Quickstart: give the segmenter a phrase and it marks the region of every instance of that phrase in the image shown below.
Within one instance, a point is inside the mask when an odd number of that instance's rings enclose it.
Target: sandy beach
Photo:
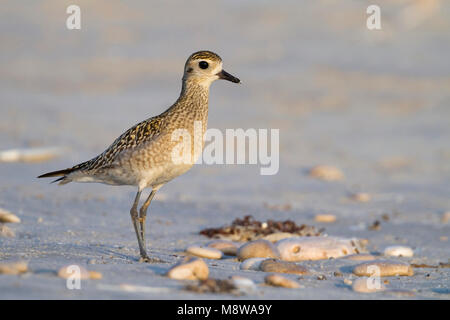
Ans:
[[[20,275],[0,274],[0,299],[450,299],[450,222],[444,218],[450,207],[450,36],[449,3],[444,1],[380,0],[382,29],[371,31],[366,28],[366,1],[257,1],[184,2],[110,1],[77,1],[81,9],[81,30],[68,30],[65,24],[68,1],[5,1],[0,10],[0,112],[0,152],[15,149],[54,148],[58,155],[33,161],[0,161],[0,207],[18,216],[22,222],[5,224],[16,236],[0,236],[0,263],[27,261],[29,271]],[[102,152],[117,136],[136,123],[165,110],[178,98],[184,62],[193,51],[208,49],[221,54],[225,69],[242,80],[242,86],[219,80],[211,86],[208,127],[224,131],[228,128],[279,129],[279,172],[274,175],[260,175],[261,165],[195,165],[189,172],[165,185],[157,194],[149,210],[147,225],[149,253],[166,263],[148,264],[138,262],[139,252],[129,213],[136,189],[132,187],[72,183],[63,187],[35,177],[46,172],[70,167]],[[203,229],[223,227],[248,214],[260,221],[288,220],[322,229],[327,236],[367,239],[367,252],[380,257],[387,246],[407,246],[414,251],[413,257],[396,257],[392,259],[414,265],[414,276],[386,276],[388,291],[372,293],[355,292],[345,279],[356,280],[351,268],[361,262],[338,258],[297,262],[311,271],[306,275],[285,274],[287,278],[298,281],[302,287],[294,290],[263,285],[267,272],[241,270],[236,257],[226,256],[219,260],[205,259],[212,279],[227,279],[235,274],[255,281],[255,290],[239,296],[227,293],[196,293],[184,289],[188,281],[173,280],[165,276],[170,267],[184,258],[186,246],[206,244],[212,240],[198,233]],[[61,267],[75,264],[102,274],[102,280],[82,280],[80,290],[67,290],[66,281],[55,274]],[[344,176],[334,182],[311,177],[309,171],[318,164],[337,167]],[[316,214],[332,214],[337,220],[331,223],[316,222]],[[363,202],[353,196],[362,192],[369,196]]]

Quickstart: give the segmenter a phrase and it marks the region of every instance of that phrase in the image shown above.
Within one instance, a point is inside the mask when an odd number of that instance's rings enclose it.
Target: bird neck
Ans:
[[[179,99],[176,104],[178,109],[184,109],[191,114],[207,115],[208,107],[209,90],[210,84],[204,84],[194,80],[187,79],[183,79],[182,88]]]

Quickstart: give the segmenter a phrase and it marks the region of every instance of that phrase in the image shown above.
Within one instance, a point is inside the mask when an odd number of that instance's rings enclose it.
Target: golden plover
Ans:
[[[147,255],[145,243],[145,224],[147,210],[156,192],[167,182],[184,173],[191,168],[196,159],[189,163],[173,161],[172,149],[180,142],[172,140],[172,134],[176,129],[186,130],[193,136],[195,120],[201,122],[203,138],[207,124],[209,88],[212,82],[218,79],[223,79],[240,84],[240,80],[222,69],[222,59],[216,54],[210,51],[200,51],[191,55],[186,61],[182,81],[182,89],[178,100],[169,108],[161,114],[138,123],[118,137],[103,153],[92,159],[67,169],[46,173],[37,178],[55,177],[62,176],[53,182],[64,184],[71,182],[95,182],[113,185],[130,185],[139,187],[130,212],[132,221],[136,234],[140,251],[141,261],[150,262],[155,262],[159,259],[152,259]],[[138,211],[138,207],[141,194],[144,188],[151,188],[150,194]],[[201,142],[201,151],[205,145],[202,137]]]

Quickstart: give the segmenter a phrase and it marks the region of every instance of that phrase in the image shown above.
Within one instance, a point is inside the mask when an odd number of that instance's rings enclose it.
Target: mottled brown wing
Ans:
[[[145,142],[156,138],[161,132],[163,122],[161,117],[157,116],[144,121],[136,125],[129,129],[120,136],[100,155],[90,160],[73,167],[72,172],[77,170],[88,171],[96,170],[102,168],[111,166],[119,155],[124,151],[132,149]]]

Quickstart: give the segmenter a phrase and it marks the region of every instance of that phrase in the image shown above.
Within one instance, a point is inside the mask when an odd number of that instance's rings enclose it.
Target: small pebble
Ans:
[[[272,259],[267,259],[263,261],[262,261],[260,265],[260,270],[264,272],[270,272],[283,273],[303,275],[308,273],[308,270],[306,268],[296,264],[292,262],[289,262]]]
[[[28,271],[28,266],[27,262],[21,261],[17,262],[5,263],[0,263],[0,274],[3,274],[16,275],[24,273]]]
[[[180,280],[206,280],[209,275],[209,271],[208,267],[204,261],[200,258],[196,258],[188,257],[179,263],[175,265],[168,271],[167,276],[170,278]]]
[[[385,248],[384,253],[385,256],[405,257],[412,257],[414,254],[413,250],[409,247],[403,246],[390,246]]]
[[[79,275],[81,280],[86,280],[90,278],[90,274],[86,269],[81,266],[75,265],[69,265],[63,267],[59,269],[58,273],[58,277],[62,278],[67,279],[74,276],[79,270]]]
[[[343,275],[344,274],[338,271],[336,271],[332,274],[336,277],[342,277]]]
[[[223,254],[231,256],[236,256],[238,248],[238,246],[234,242],[227,240],[215,240],[207,244],[208,249],[209,248],[213,248],[222,251]]]
[[[240,261],[242,261],[251,258],[258,258],[256,257],[265,258],[279,258],[280,254],[276,247],[269,241],[260,239],[260,240],[251,241],[243,245],[238,249],[237,256]]]
[[[96,271],[89,271],[89,278],[91,279],[98,280],[103,278],[101,277],[103,277],[101,273]]]
[[[336,221],[336,216],[332,214],[319,214],[315,216],[315,221],[321,223],[332,223]]]
[[[14,231],[7,226],[3,224],[0,224],[0,237],[15,237],[15,235]]]
[[[244,260],[240,265],[240,269],[243,270],[249,270],[256,271],[260,271],[260,265],[262,262],[263,261],[267,259],[265,258],[251,258]]]
[[[450,222],[450,211],[446,212],[442,215],[441,220],[442,223],[446,224]]]
[[[293,280],[287,278],[283,276],[276,274],[272,274],[265,277],[265,283],[269,285],[274,286],[288,288],[299,288],[301,287],[299,283]]]
[[[297,236],[296,234],[285,232],[276,232],[263,237],[262,239],[267,240],[273,243],[283,239],[289,238]]]
[[[366,293],[371,293],[383,291],[385,290],[385,287],[376,278],[363,277],[357,279],[353,282],[352,287],[353,291],[357,292]]]
[[[352,254],[354,255],[349,255],[342,258],[355,261],[366,261],[375,260],[379,258],[373,255],[367,254]]]
[[[186,252],[192,255],[197,256],[202,258],[213,259],[221,259],[223,255],[222,251],[219,250],[214,248],[208,248],[197,246],[189,246],[186,250]]]
[[[358,276],[369,276],[376,275],[379,271],[379,276],[383,277],[388,276],[411,276],[414,274],[413,269],[410,264],[402,262],[389,261],[381,260],[377,260],[379,261],[368,262],[360,264],[354,267],[353,273]]]
[[[12,213],[4,209],[0,208],[0,223],[19,223],[21,222],[20,218],[15,215]]]
[[[346,239],[334,237],[321,237],[296,237],[282,240],[276,243],[276,245],[281,255],[281,259],[287,261],[317,260],[341,257],[358,252],[358,241],[354,239]]]
[[[319,165],[314,167],[310,170],[309,174],[311,177],[327,181],[333,181],[342,180],[344,177],[344,173],[343,175],[342,171],[337,168],[332,166],[323,165]]]
[[[370,194],[362,192],[358,193],[355,193],[350,196],[350,199],[357,202],[367,202],[371,200],[371,198]]]
[[[352,283],[352,280],[348,279],[345,279],[343,280],[344,284],[348,285],[352,285],[353,281]]]

